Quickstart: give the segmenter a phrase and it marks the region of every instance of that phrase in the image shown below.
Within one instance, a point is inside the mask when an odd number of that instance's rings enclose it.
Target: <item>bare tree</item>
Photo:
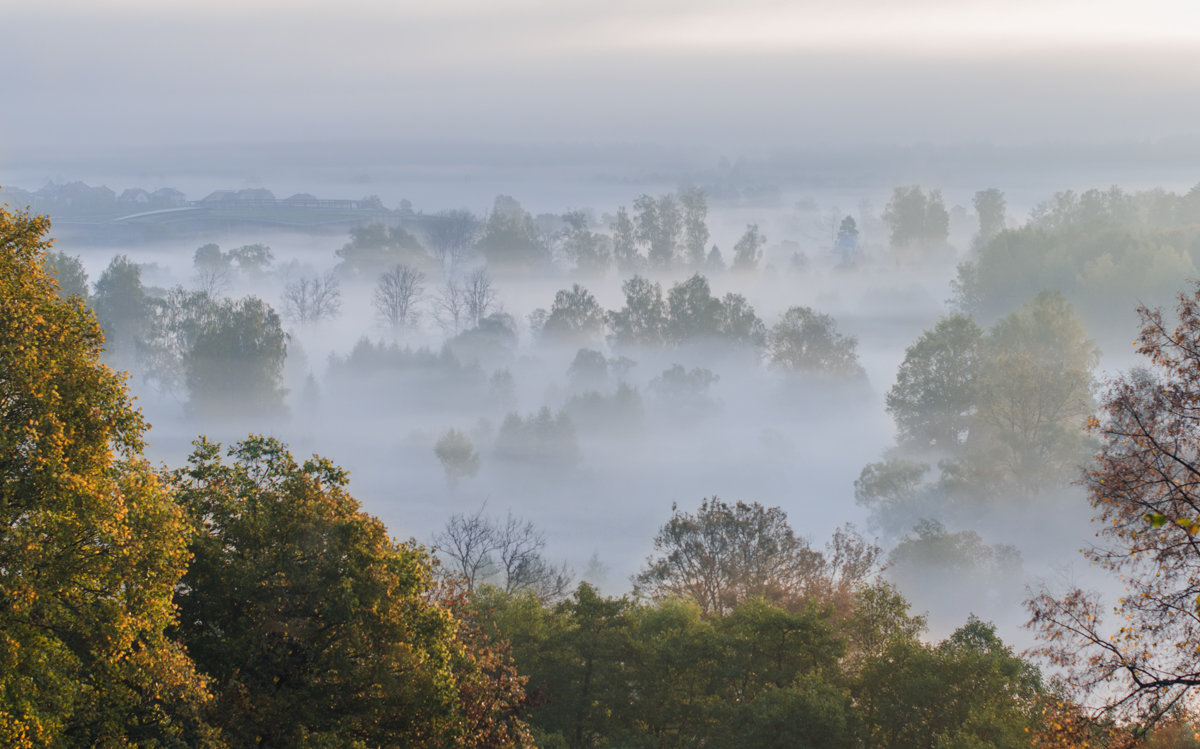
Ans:
[[[377,313],[382,320],[394,328],[398,328],[415,323],[418,316],[416,306],[423,296],[425,276],[422,272],[407,265],[399,264],[380,275],[374,292],[373,301]]]
[[[486,504],[470,515],[458,513],[450,518],[443,531],[433,536],[433,549],[454,574],[460,575],[468,591],[472,591],[477,584],[483,581],[493,567],[491,556],[494,532],[490,520],[483,516]]]
[[[508,514],[502,522],[484,516],[482,507],[470,516],[453,515],[443,532],[434,537],[435,550],[447,559],[453,572],[461,576],[469,590],[482,583],[492,581],[509,593],[530,590],[542,601],[558,600],[566,595],[573,581],[573,575],[566,563],[556,566],[546,561],[542,554],[547,540],[533,523]]]
[[[435,300],[435,317],[440,327],[449,335],[457,335],[462,329],[467,317],[467,307],[465,290],[454,277],[448,277]]]
[[[493,286],[490,276],[485,269],[478,269],[467,275],[461,287],[463,294],[467,322],[473,327],[477,327],[482,319],[490,313],[495,305],[497,293]]]
[[[332,273],[327,273],[323,276],[302,277],[285,285],[282,298],[285,317],[301,324],[305,324],[336,316],[341,311],[341,300],[338,282]]]

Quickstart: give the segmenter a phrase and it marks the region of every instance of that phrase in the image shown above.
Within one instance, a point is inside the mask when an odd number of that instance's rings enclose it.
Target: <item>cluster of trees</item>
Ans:
[[[822,553],[794,534],[781,510],[711,498],[694,513],[677,511],[660,531],[634,596],[605,597],[585,581],[567,598],[554,602],[525,589],[477,586],[471,602],[485,629],[510,642],[514,658],[529,677],[527,691],[535,697],[528,720],[538,746],[575,748],[616,746],[709,747],[1030,746],[1030,733],[1044,730],[1041,704],[1050,694],[1036,668],[1013,653],[987,624],[973,618],[940,644],[923,643],[924,622],[894,589],[873,577],[879,550],[843,528]]]
[[[527,746],[527,730],[517,717],[526,698],[511,661],[464,617],[455,594],[436,583],[430,557],[419,545],[398,542],[346,492],[347,474],[325,459],[296,462],[276,440],[255,436],[227,450],[201,439],[185,468],[157,473],[142,456],[145,423],[131,404],[121,377],[99,362],[104,335],[80,297],[62,298],[44,268],[46,220],[0,210],[0,507],[0,743],[14,747],[126,745],[163,746]]]
[[[1007,230],[1002,223],[984,223],[985,216],[996,214],[994,199],[991,212],[980,208],[981,235],[970,257],[959,266],[955,301],[960,309],[987,321],[1005,315],[1040,289],[1056,289],[1072,302],[1086,319],[1096,324],[1128,326],[1123,316],[1130,312],[1122,305],[1111,305],[1112,298],[1140,298],[1159,305],[1169,300],[1182,279],[1196,277],[1200,263],[1200,185],[1182,196],[1159,189],[1130,194],[1119,189],[1060,192],[1035,208],[1025,225]]]

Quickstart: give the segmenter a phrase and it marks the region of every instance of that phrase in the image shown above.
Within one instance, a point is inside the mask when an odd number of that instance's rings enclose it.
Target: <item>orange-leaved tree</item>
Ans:
[[[164,629],[173,621],[172,594],[187,562],[183,516],[141,455],[145,422],[132,405],[121,376],[99,363],[104,338],[93,316],[78,297],[62,299],[44,267],[49,220],[0,208],[0,744],[7,746],[88,746],[117,744],[198,745],[208,736],[195,715],[206,696],[204,687],[181,648],[164,637]]]

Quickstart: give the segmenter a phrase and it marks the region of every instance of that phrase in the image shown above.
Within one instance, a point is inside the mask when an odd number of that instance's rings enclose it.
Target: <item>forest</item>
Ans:
[[[636,197],[625,206],[534,215],[503,194],[483,216],[464,209],[372,208],[342,236],[278,234],[272,240],[242,222],[183,250],[159,238],[96,262],[100,247],[75,254],[53,246],[51,217],[0,208],[0,497],[0,742],[7,746],[616,747],[1189,747],[1198,745],[1191,689],[1200,683],[1196,405],[1200,397],[1200,243],[1200,191],[1059,191],[1018,220],[997,188],[974,192],[969,213],[934,188],[896,186],[881,211],[797,208],[790,217],[747,222],[694,186]],[[1089,568],[1062,584],[1045,574],[1081,548]],[[802,226],[815,241],[778,240]]]

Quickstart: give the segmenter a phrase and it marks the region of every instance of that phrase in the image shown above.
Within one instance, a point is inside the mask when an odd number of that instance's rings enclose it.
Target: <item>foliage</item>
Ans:
[[[821,555],[793,533],[781,508],[765,508],[759,504],[738,502],[732,505],[715,497],[703,500],[696,514],[680,512],[674,505],[672,518],[661,528],[654,541],[656,556],[648,557],[646,566],[635,578],[640,591],[654,599],[682,596],[695,600],[703,612],[725,613],[756,596],[763,596],[772,601],[790,603],[803,596],[821,568]]]
[[[455,429],[448,429],[437,441],[434,446],[434,452],[446,473],[447,480],[452,487],[456,486],[460,479],[474,476],[479,471],[480,457],[467,435]]]
[[[578,284],[574,284],[570,290],[561,290],[557,292],[549,314],[542,328],[542,336],[546,340],[558,343],[581,344],[597,340],[603,335],[605,318],[604,312],[592,294]]]
[[[232,256],[222,252],[219,246],[213,243],[208,243],[198,248],[193,255],[193,265],[196,275],[196,280],[200,290],[209,296],[215,298],[229,287],[232,281]]]
[[[63,252],[46,250],[44,266],[48,275],[53,278],[58,288],[59,295],[63,297],[76,296],[86,301],[88,297],[88,279],[86,271],[78,256],[70,256]]]
[[[351,227],[351,240],[335,253],[341,258],[338,268],[339,273],[362,276],[370,278],[398,264],[421,265],[428,257],[419,241],[401,226],[390,226],[380,223]]]
[[[213,306],[196,331],[190,349],[184,357],[185,379],[190,397],[189,406],[196,413],[210,416],[255,415],[279,415],[285,411],[284,398],[286,392],[281,383],[286,351],[287,335],[283,332],[278,315],[260,299],[248,297],[239,300],[225,300]]]
[[[118,362],[125,364],[132,361],[138,341],[144,336],[149,325],[150,304],[141,280],[141,269],[124,254],[114,258],[102,273],[96,283],[90,303],[95,312],[97,320],[103,329],[110,353],[115,356]]]
[[[667,306],[663,299],[661,286],[640,276],[634,276],[623,283],[622,288],[626,301],[622,310],[607,312],[607,321],[611,332],[611,340],[614,346],[659,346],[665,341],[667,333]]]
[[[1102,443],[1084,482],[1105,542],[1084,551],[1088,559],[1117,576],[1126,590],[1112,610],[1120,619],[1120,627],[1104,627],[1100,596],[1075,589],[1059,597],[1044,591],[1030,600],[1031,626],[1044,638],[1041,652],[1052,663],[1067,669],[1072,683],[1086,697],[1098,699],[1124,717],[1138,716],[1152,723],[1177,705],[1191,704],[1193,687],[1200,683],[1194,645],[1200,638],[1200,587],[1197,582],[1200,565],[1195,538],[1200,526],[1200,498],[1195,491],[1200,440],[1195,426],[1200,387],[1200,286],[1194,286],[1191,292],[1178,295],[1178,324],[1170,327],[1161,310],[1138,307],[1142,325],[1136,345],[1139,353],[1150,361],[1150,369],[1135,370],[1108,383],[1100,415],[1089,424]]]
[[[941,319],[906,350],[904,360],[898,371],[896,384],[889,390],[886,398],[887,410],[895,420],[898,432],[897,441],[902,447],[923,450],[954,450],[964,445],[975,410],[977,398],[977,380],[983,366],[981,349],[983,332],[969,316],[958,314]]]
[[[789,371],[816,373],[839,377],[864,377],[865,373],[857,361],[857,339],[837,333],[835,320],[829,315],[816,312],[808,307],[790,307],[767,335],[767,344],[772,365]]]
[[[496,197],[493,209],[486,221],[475,248],[482,254],[491,268],[510,271],[525,271],[543,267],[549,260],[549,251],[539,234],[531,216],[525,211],[516,200],[508,196],[501,195]]]
[[[761,235],[757,224],[750,224],[734,246],[733,251],[734,255],[731,268],[736,271],[755,271],[762,257],[762,248],[766,243],[766,237]]]
[[[668,193],[657,198],[643,194],[634,201],[635,218],[635,235],[639,241],[647,245],[647,258],[650,265],[657,268],[668,268],[673,264],[683,227],[682,217],[676,197]]]
[[[102,331],[79,297],[59,298],[57,285],[45,271],[48,220],[0,209],[0,513],[0,742],[6,746],[201,745],[208,735],[195,716],[208,695],[184,653],[162,635],[174,618],[170,595],[187,562],[181,513],[141,455],[146,425],[131,403],[122,378],[100,363]],[[110,268],[100,289],[110,302],[120,275],[136,280],[136,267],[121,261]]]
[[[906,255],[918,258],[927,251],[945,247],[948,238],[949,218],[939,190],[931,190],[927,196],[920,186],[895,187],[882,216],[889,229],[891,246]]]
[[[539,464],[548,468],[567,469],[573,467],[580,459],[578,443],[573,423],[565,413],[552,414],[548,407],[543,407],[536,413],[523,418],[517,413],[509,413],[500,426],[495,445],[495,456],[504,460]]]
[[[610,227],[613,233],[613,257],[619,272],[623,274],[635,273],[642,269],[644,259],[638,251],[637,242],[634,225],[625,207],[621,205],[618,209],[614,222]]]
[[[512,715],[523,699],[519,679],[502,679],[502,695],[488,692],[484,662],[498,654],[471,650],[470,635],[449,609],[430,599],[434,589],[430,561],[422,548],[392,540],[381,522],[365,514],[346,490],[346,471],[317,456],[299,465],[279,441],[253,436],[227,450],[227,464],[219,445],[198,439],[187,467],[172,473],[171,482],[192,523],[191,564],[175,596],[181,615],[176,633],[201,670],[212,678],[217,697],[211,717],[242,745],[341,745],[472,746],[483,723],[503,723],[509,730],[505,746],[523,745],[523,728]]]
[[[701,267],[705,264],[708,243],[710,234],[706,221],[708,209],[706,192],[699,188],[691,187],[679,190],[679,200],[683,213],[682,221],[683,231],[683,239],[682,248],[685,261],[693,267]]]

